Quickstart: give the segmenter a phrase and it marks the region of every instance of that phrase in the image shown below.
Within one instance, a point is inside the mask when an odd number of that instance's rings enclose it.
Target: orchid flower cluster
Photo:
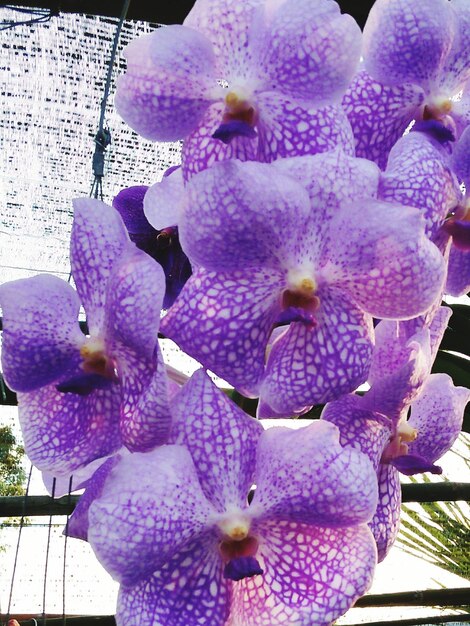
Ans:
[[[164,26],[127,47],[127,72],[120,78],[114,103],[124,120],[143,137],[158,141],[183,140],[182,162],[155,185],[122,190],[111,207],[92,199],[76,199],[70,256],[74,286],[47,274],[1,285],[4,377],[18,395],[20,420],[29,459],[47,475],[55,477],[57,496],[64,484],[87,488],[67,526],[68,534],[88,541],[106,570],[120,583],[117,626],[328,626],[344,613],[370,586],[377,560],[385,558],[398,532],[401,496],[399,473],[441,472],[436,462],[456,440],[470,391],[430,371],[451,312],[440,304],[443,294],[462,295],[470,289],[470,200],[462,189],[470,186],[470,6],[466,0],[377,0],[363,30],[331,0],[197,0],[183,25]],[[159,330],[203,365],[185,384],[168,375],[159,347]],[[300,429],[263,428],[263,419],[300,416],[319,404],[326,405],[320,419]],[[258,398],[257,418],[247,415],[208,376],[208,369],[229,383],[240,397]],[[86,311],[86,328],[78,324],[80,306]],[[368,392],[356,392],[367,381]]]

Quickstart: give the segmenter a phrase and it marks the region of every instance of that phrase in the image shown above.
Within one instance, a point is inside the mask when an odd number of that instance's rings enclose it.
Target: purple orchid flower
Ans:
[[[352,132],[343,109],[338,103],[358,65],[361,46],[361,31],[352,17],[340,13],[339,5],[332,1],[288,0],[279,4],[261,0],[250,0],[241,4],[234,0],[198,0],[182,26],[172,25],[133,41],[126,49],[127,74],[119,79],[115,101],[118,112],[131,127],[146,138],[161,141],[185,140],[183,147],[183,171],[186,178],[219,160],[230,159],[270,161],[282,157],[323,152],[340,145],[354,155]]]
[[[287,624],[326,626],[347,610],[369,587],[376,559],[375,543],[366,523],[376,507],[377,487],[375,472],[368,458],[349,447],[339,447],[337,427],[320,421],[298,431],[277,427],[264,432],[259,422],[243,413],[199,370],[182,390],[174,403],[174,424],[170,444],[145,454],[136,453],[108,463],[83,497],[69,523],[68,533],[88,539],[99,560],[111,575],[121,583],[116,617],[117,625],[170,626],[209,624],[216,626],[279,626]],[[256,488],[250,504],[247,497],[254,483]]]
[[[172,305],[191,273],[191,266],[180,245],[176,222],[169,222],[157,230],[149,223],[144,213],[144,198],[149,188],[145,186],[134,186],[121,191],[113,200],[113,207],[118,210],[129,233],[130,239],[142,250],[148,254],[160,264],[165,274],[166,286],[163,302],[163,308],[167,309]]]
[[[464,295],[470,288],[470,196],[461,192],[458,178],[468,187],[470,183],[470,126],[455,145],[452,155],[438,141],[421,132],[413,132],[400,139],[391,150],[386,170],[381,176],[379,187],[379,198],[391,202],[397,202],[419,208],[426,221],[426,233],[441,249],[448,257],[448,274],[444,292],[456,296]]]
[[[424,235],[422,218],[416,210],[375,201],[379,171],[372,163],[337,152],[282,160],[269,164],[233,161],[220,163],[192,178],[187,185],[188,197],[178,225],[183,249],[197,269],[162,322],[162,331],[193,357],[247,395],[261,396],[274,412],[288,414],[309,405],[327,401],[353,390],[367,378],[373,341],[372,317],[402,319],[416,316],[429,308],[440,292],[444,280],[445,264],[440,252]],[[266,349],[273,325],[281,318],[291,322],[284,334],[274,343],[265,363]]]
[[[468,96],[459,101],[460,92],[470,90],[470,46],[468,36],[470,25],[470,7],[467,0],[421,0],[415,3],[404,0],[377,0],[371,10],[364,29],[364,67],[356,76],[342,100],[355,135],[357,156],[369,158],[384,168],[390,150],[413,119],[437,121],[457,137],[470,121],[470,110],[468,106]]]
[[[170,423],[163,361],[158,346],[158,328],[164,285],[163,272],[156,262],[131,243],[123,223],[117,212],[99,201],[83,198],[74,201],[75,214],[71,238],[71,267],[77,291],[64,281],[47,274],[3,284],[0,288],[0,300],[4,321],[2,363],[6,381],[11,388],[18,392],[19,414],[27,454],[36,466],[57,476],[66,475],[96,459],[111,454],[123,445],[132,450],[147,450],[166,441]],[[77,322],[81,300],[87,314],[88,335],[83,334]]]
[[[443,470],[434,464],[453,444],[461,430],[464,410],[470,396],[470,389],[454,386],[450,377],[445,374],[430,374],[431,366],[450,313],[443,308],[443,315],[437,315],[430,328],[422,330],[409,338],[403,324],[381,321],[377,328],[377,341],[369,377],[372,388],[363,396],[349,395],[327,405],[321,418],[339,426],[341,445],[351,445],[368,455],[376,468],[379,487],[379,504],[370,525],[378,546],[379,561],[383,560],[396,539],[399,527],[401,496],[399,473],[410,475],[423,472],[438,474]]]

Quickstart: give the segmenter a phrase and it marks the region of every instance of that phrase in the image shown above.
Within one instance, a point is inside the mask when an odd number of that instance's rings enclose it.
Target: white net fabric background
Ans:
[[[92,181],[92,158],[107,70],[118,19],[61,13],[47,22],[2,30],[0,35],[2,47],[0,66],[0,104],[2,112],[0,119],[0,283],[46,271],[67,278],[69,270],[68,250],[72,216],[72,198],[89,195]],[[180,161],[180,144],[154,144],[136,135],[119,117],[113,109],[113,96],[116,77],[126,67],[122,52],[125,45],[138,35],[153,30],[157,26],[142,22],[126,21],[122,29],[107,108],[106,123],[111,132],[112,142],[107,151],[103,189],[105,200],[108,204],[120,189],[133,185],[151,184],[159,180],[166,168]],[[13,20],[23,21],[26,14],[4,8],[0,12],[0,24]]]

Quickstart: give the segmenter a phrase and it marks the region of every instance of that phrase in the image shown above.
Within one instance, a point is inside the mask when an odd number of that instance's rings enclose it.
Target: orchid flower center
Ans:
[[[442,120],[451,113],[453,104],[449,98],[441,96],[429,101],[424,107],[423,114],[423,120]]]
[[[400,456],[408,455],[408,444],[414,441],[418,435],[418,431],[409,425],[407,421],[405,420],[398,424],[395,434],[385,449],[382,458],[382,462],[388,462]]]
[[[316,293],[318,288],[312,271],[301,269],[296,269],[288,271],[286,288],[282,294],[282,307],[281,322],[300,321],[309,325],[316,325],[314,314],[320,306],[320,300]]]
[[[113,359],[106,354],[104,342],[100,338],[88,337],[80,350],[80,354],[83,360],[81,367],[86,374],[93,374],[98,375],[106,379],[113,381],[117,381],[116,365]]]
[[[225,108],[221,123],[211,137],[221,140],[223,143],[228,144],[236,137],[244,137],[248,139],[253,139],[257,137],[255,128],[258,118],[256,110],[252,102],[252,95],[250,90],[236,85],[230,87],[228,92],[224,99]]]
[[[258,542],[256,538],[249,534],[251,524],[250,519],[241,512],[229,514],[219,521],[218,526],[223,534],[223,538],[219,546],[219,551],[225,564],[224,571],[224,577],[233,581],[237,581],[263,573],[263,572],[255,556],[258,549]]]
[[[254,126],[256,121],[256,114],[254,106],[251,104],[250,99],[242,90],[232,90],[225,96],[225,105],[226,107],[223,119],[225,123],[236,120]]]

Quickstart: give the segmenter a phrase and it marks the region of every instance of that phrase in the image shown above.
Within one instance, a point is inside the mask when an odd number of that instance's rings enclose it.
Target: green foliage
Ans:
[[[0,429],[0,496],[15,496],[24,494],[25,472],[22,465],[22,458],[24,454],[24,450],[22,446],[17,445],[16,439],[8,426],[2,426]]]
[[[418,508],[403,505],[402,510],[406,515],[402,516],[400,532],[396,543],[407,553],[419,557],[452,573],[470,580],[470,555],[468,549],[470,542],[470,526],[467,513],[464,509],[465,505],[455,502],[432,502],[428,503],[421,503]],[[422,482],[431,482],[427,476],[423,475]]]

